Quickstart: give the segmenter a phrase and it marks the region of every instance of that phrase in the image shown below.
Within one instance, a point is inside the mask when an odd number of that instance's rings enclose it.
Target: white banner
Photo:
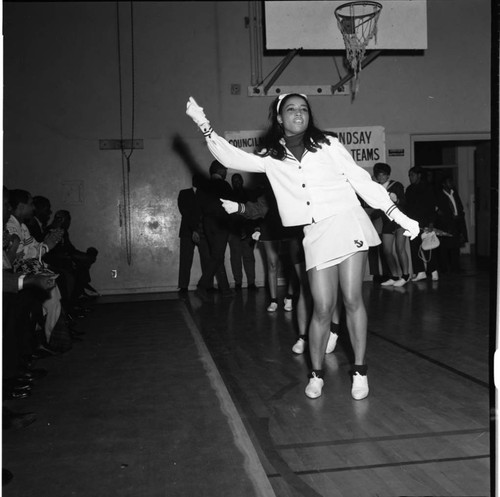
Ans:
[[[383,126],[370,126],[367,127],[331,128],[326,130],[337,133],[339,140],[351,154],[356,163],[360,166],[366,168],[371,167],[378,162],[386,162],[385,130]]]
[[[368,126],[366,127],[330,128],[326,130],[337,133],[339,140],[351,154],[358,165],[365,168],[373,167],[376,162],[386,162],[385,128],[381,126]],[[241,131],[226,131],[224,134],[225,139],[238,148],[253,153],[255,149],[260,147],[261,142],[260,138],[264,130],[243,130]]]
[[[260,136],[265,132],[262,130],[244,130],[242,131],[226,131],[224,134],[225,139],[234,146],[245,151],[252,153],[255,151],[253,150],[260,148]]]

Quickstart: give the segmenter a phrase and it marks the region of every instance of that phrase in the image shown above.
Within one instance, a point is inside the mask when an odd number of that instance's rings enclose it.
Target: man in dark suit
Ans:
[[[40,243],[44,240],[46,229],[52,213],[50,200],[45,197],[41,196],[34,196],[33,201],[34,209],[33,216],[26,224],[32,236]]]
[[[179,232],[180,244],[179,274],[178,281],[179,293],[186,293],[188,290],[195,248],[197,245],[200,258],[200,262],[202,270],[206,263],[208,255],[207,253],[208,249],[206,243],[203,241],[201,208],[197,196],[197,190],[201,185],[202,179],[200,175],[195,174],[192,178],[192,188],[184,189],[179,192],[178,199],[178,207],[181,214],[181,223]]]
[[[464,245],[468,240],[464,209],[461,199],[453,184],[452,178],[447,176],[441,182],[442,188],[437,194],[437,214],[436,227],[450,235],[440,237],[441,244],[439,248],[439,264],[441,272],[454,271],[460,271],[460,247]]]
[[[213,161],[209,169],[210,179],[204,188],[200,189],[199,196],[203,219],[203,229],[210,252],[210,257],[205,268],[202,268],[202,276],[198,283],[198,292],[202,298],[207,298],[206,293],[212,285],[213,279],[216,274],[220,292],[225,296],[230,296],[234,293],[230,288],[224,264],[225,252],[228,242],[230,226],[230,218],[222,206],[221,199],[233,200],[233,192],[229,183],[225,180],[227,173],[227,168],[217,161]]]

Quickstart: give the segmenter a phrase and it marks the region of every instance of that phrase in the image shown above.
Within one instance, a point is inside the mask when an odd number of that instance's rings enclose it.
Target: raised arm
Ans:
[[[186,113],[194,121],[205,136],[208,148],[214,157],[226,167],[236,170],[248,172],[256,172],[260,173],[265,172],[265,159],[237,148],[230,144],[223,138],[213,131],[211,125],[202,108],[196,102],[192,96],[187,102]]]

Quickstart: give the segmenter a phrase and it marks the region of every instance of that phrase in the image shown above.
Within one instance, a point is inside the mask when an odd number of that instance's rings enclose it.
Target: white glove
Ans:
[[[230,214],[238,213],[238,210],[239,206],[238,202],[230,201],[231,200],[220,199],[222,204],[222,206],[227,213]]]
[[[189,97],[186,108],[186,113],[198,126],[205,135],[212,129],[210,123],[204,113],[203,108],[199,106],[193,97]]]
[[[261,233],[260,231],[254,231],[254,232],[251,237],[253,240],[258,241],[260,239]]]
[[[403,228],[405,229],[404,235],[410,237],[410,240],[412,240],[418,236],[420,232],[420,230],[418,222],[403,214],[399,209],[395,208],[390,212],[389,217],[393,220]]]

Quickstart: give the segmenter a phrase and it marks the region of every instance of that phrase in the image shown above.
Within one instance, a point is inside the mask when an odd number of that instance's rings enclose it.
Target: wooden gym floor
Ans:
[[[24,429],[3,431],[3,466],[14,473],[13,481],[3,488],[4,497],[95,497],[250,496],[307,497],[490,496],[490,410],[489,397],[490,273],[464,258],[465,271],[459,275],[443,275],[438,282],[423,281],[396,288],[383,288],[368,281],[363,285],[369,317],[368,353],[370,397],[358,402],[350,397],[350,345],[344,329],[335,352],[327,356],[324,395],[315,401],[304,396],[308,367],[308,356],[294,356],[290,350],[295,340],[293,313],[284,312],[282,305],[275,314],[266,313],[266,291],[240,292],[232,300],[214,296],[212,302],[202,303],[191,291],[184,300],[173,294],[101,297],[78,327],[87,334],[65,355],[39,360],[35,366],[49,369],[49,375],[37,383],[30,398],[5,403],[15,412],[36,411],[37,421]]]

